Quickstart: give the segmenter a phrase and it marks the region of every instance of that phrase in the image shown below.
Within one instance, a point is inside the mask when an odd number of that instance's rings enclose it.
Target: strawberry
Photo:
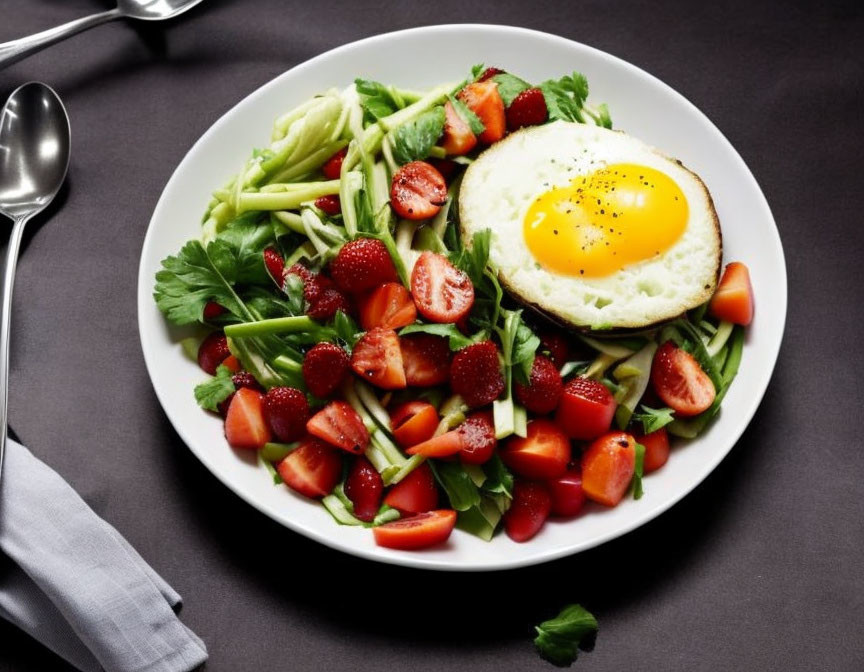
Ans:
[[[366,291],[386,282],[394,282],[399,280],[390,255],[382,241],[369,238],[359,238],[344,244],[330,265],[331,275],[338,289],[348,293],[356,293]]]
[[[344,379],[349,367],[349,357],[343,348],[328,342],[323,342],[317,344],[306,353],[303,363],[302,370],[307,387],[312,394],[319,398],[325,398],[331,395],[341,384]]]
[[[267,247],[263,252],[264,263],[269,273],[281,288],[285,271],[285,263],[282,257],[274,247]]]
[[[319,411],[306,422],[306,430],[312,435],[324,440],[329,444],[355,454],[362,454],[369,445],[370,435],[358,413],[347,403],[343,401],[332,401]]]
[[[230,355],[222,361],[221,365],[224,366],[230,370],[233,375],[241,371],[242,367],[237,357],[233,355]]]
[[[390,202],[393,209],[399,217],[412,220],[426,219],[437,214],[447,198],[447,184],[442,174],[433,166],[429,163],[424,161],[413,161],[404,165],[393,175],[390,192]]]
[[[264,398],[264,416],[270,429],[280,442],[291,442],[300,438],[305,432],[305,425],[310,412],[305,394],[296,388],[286,387],[272,387],[266,394]]]
[[[552,500],[548,490],[543,484],[526,481],[516,481],[513,493],[513,499],[510,507],[504,515],[504,525],[506,533],[514,541],[521,543],[527,541],[537,534],[543,526],[551,511]]]
[[[518,401],[529,411],[539,414],[546,414],[552,412],[557,406],[563,390],[563,383],[558,370],[551,360],[541,355],[535,355],[528,386],[517,382],[515,386],[515,395]]]
[[[333,286],[333,281],[321,274],[316,273],[299,264],[295,264],[286,270],[285,275],[295,275],[301,278],[304,284],[304,298],[306,305],[305,314],[315,320],[326,322],[333,318],[336,312],[340,310],[347,314],[352,314],[352,307],[348,298],[340,291]]]
[[[504,105],[498,90],[498,83],[489,80],[481,82],[476,82],[466,85],[456,96],[471,109],[479,118],[485,128],[478,138],[482,144],[491,144],[504,137],[506,130],[506,118]]]
[[[217,367],[231,354],[227,344],[227,339],[222,331],[213,332],[206,337],[199,347],[197,359],[200,367],[206,372],[211,375],[215,375]]]
[[[264,418],[262,404],[264,397],[260,392],[246,388],[242,388],[235,393],[228,409],[225,422],[225,435],[228,442],[233,448],[255,450],[260,449],[264,444],[271,440],[271,433]]]
[[[304,296],[305,294],[305,289],[306,285],[316,280],[317,274],[299,263],[295,263],[285,271],[284,275],[296,275],[304,282]]]
[[[500,69],[496,67],[490,67],[485,69],[476,81],[481,82],[485,81],[499,74],[504,74],[505,71]]]
[[[569,342],[567,338],[562,332],[552,329],[547,329],[538,334],[541,342],[541,346],[540,350],[548,352],[548,357],[558,369],[568,361],[570,348]]]
[[[527,126],[539,125],[545,122],[547,117],[547,108],[542,91],[538,88],[528,88],[518,94],[512,101],[506,112],[507,127],[511,132]]]
[[[239,371],[232,376],[232,381],[236,389],[246,388],[264,392],[264,390],[252,374],[246,371]]]
[[[346,479],[344,489],[345,495],[350,499],[354,506],[354,513],[355,517],[365,522],[370,522],[375,518],[380,506],[383,490],[383,481],[379,473],[365,457],[357,455]]]
[[[354,346],[351,358],[351,368],[362,379],[380,388],[389,390],[405,388],[407,384],[406,375],[404,370],[399,338],[394,330],[390,329],[375,328],[367,332],[363,336]]]
[[[277,466],[277,471],[287,486],[308,497],[322,497],[330,493],[339,481],[342,470],[342,462],[340,454],[321,440],[307,436],[302,441],[301,445],[287,455]]]
[[[447,101],[444,106],[445,116],[445,121],[442,145],[445,151],[449,155],[464,155],[471,151],[477,144],[477,139],[469,125],[458,113],[451,103]],[[442,173],[442,177],[448,177]]]
[[[321,197],[320,197],[314,201],[314,205],[328,215],[332,217],[341,213],[341,203],[338,195],[326,195]]]
[[[216,302],[212,301],[208,301],[205,305],[203,311],[203,318],[206,322],[214,319],[225,312],[227,312],[225,308]]]
[[[347,146],[338,151],[326,161],[322,167],[322,172],[325,178],[329,180],[339,179],[340,177],[342,164],[347,153]]]
[[[459,454],[461,462],[469,464],[482,464],[491,459],[497,444],[492,416],[490,412],[475,412],[468,416],[465,421],[456,429],[461,435],[463,444]]]
[[[497,346],[491,341],[485,341],[476,344],[470,345],[458,351],[454,357],[451,365],[450,380],[453,391],[462,396],[466,403],[473,408],[485,405],[492,402],[504,391],[505,383],[501,372]]]
[[[459,169],[461,165],[450,159],[427,158],[426,161],[436,169],[442,176],[448,184]]]
[[[433,386],[447,382],[450,375],[450,351],[448,339],[430,334],[419,333],[400,337],[400,348],[402,356],[402,360],[407,386]]]

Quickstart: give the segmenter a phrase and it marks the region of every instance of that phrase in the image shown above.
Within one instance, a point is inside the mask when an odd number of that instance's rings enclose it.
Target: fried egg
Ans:
[[[710,194],[698,175],[643,142],[624,133],[588,125],[561,121],[517,131],[484,152],[465,172],[458,198],[463,241],[470,246],[474,233],[491,228],[490,261],[504,287],[514,298],[569,327],[581,329],[641,329],[674,317],[707,301],[713,293],[718,279],[722,249],[719,223]]]

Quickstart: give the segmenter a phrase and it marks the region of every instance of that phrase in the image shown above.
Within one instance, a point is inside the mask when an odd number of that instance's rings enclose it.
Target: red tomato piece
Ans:
[[[748,267],[740,262],[733,262],[727,265],[717,289],[709,304],[710,313],[719,319],[741,325],[748,325],[752,321],[754,310],[754,297]]]
[[[412,471],[401,481],[392,487],[384,499],[384,503],[396,509],[403,515],[423,513],[437,508],[439,496],[434,476],[428,464],[424,462]]]
[[[645,447],[645,451],[643,463],[643,473],[647,474],[657,470],[667,462],[670,452],[670,445],[667,430],[663,427],[649,434],[633,434],[637,442]]]
[[[456,323],[469,313],[474,303],[474,288],[468,276],[451,264],[447,258],[440,254],[424,250],[414,267],[411,277],[411,290],[418,312],[429,321],[441,323]]]
[[[307,437],[297,448],[286,456],[277,466],[277,471],[287,485],[294,490],[308,497],[322,497],[330,493],[339,481],[342,470],[342,461],[339,453],[322,441],[312,437]]]
[[[546,482],[551,496],[551,511],[554,515],[570,517],[580,513],[586,499],[583,488],[581,471],[577,469],[570,469],[561,476]]]
[[[347,403],[343,401],[332,401],[310,418],[306,424],[306,429],[310,434],[323,440],[331,445],[349,452],[357,454],[363,453],[369,444],[370,435],[358,413]]]
[[[551,511],[551,497],[546,487],[542,483],[518,481],[514,484],[513,500],[510,507],[503,517],[505,530],[509,537],[514,541],[522,543],[529,540],[535,536],[543,526]]]
[[[602,383],[585,377],[577,376],[566,383],[558,405],[556,421],[569,437],[580,440],[591,440],[608,431],[616,410],[616,403],[611,393]]]
[[[445,179],[437,169],[425,161],[414,161],[404,165],[394,174],[391,184],[390,197],[392,206],[397,215],[405,219],[414,220],[426,219],[435,216],[447,199],[447,187]]]
[[[400,337],[400,346],[407,385],[424,387],[438,385],[448,381],[450,374],[450,351],[448,339],[430,334],[417,333]]]
[[[526,438],[515,436],[508,439],[500,453],[501,458],[508,467],[517,474],[532,479],[552,479],[563,475],[571,458],[570,442],[566,434],[552,421],[542,418],[536,418],[528,423]]]
[[[393,549],[406,550],[414,550],[431,546],[445,542],[449,537],[456,523],[456,511],[444,509],[426,512],[381,525],[372,529],[377,545]]]
[[[504,104],[498,91],[498,85],[493,81],[488,80],[480,82],[476,82],[466,85],[456,96],[471,109],[479,118],[486,128],[479,136],[479,142],[486,144],[491,144],[503,138],[506,130],[506,120]]]
[[[428,458],[440,458],[450,456],[460,452],[464,446],[462,434],[456,429],[434,437],[407,449],[406,452],[411,455],[418,454],[422,455]]]
[[[264,417],[263,406],[264,395],[258,391],[247,388],[241,388],[234,393],[225,421],[225,435],[228,442],[234,448],[241,449],[258,450],[266,443],[271,440],[271,434]]]
[[[404,448],[419,444],[431,438],[434,434],[439,422],[439,416],[434,406],[428,402],[420,401],[410,401],[399,405],[391,414],[391,425],[396,442]]]
[[[671,408],[680,416],[692,416],[701,413],[709,408],[715,399],[716,393],[713,383],[693,356],[669,340],[658,348],[652,364],[651,379],[654,389],[663,402]]]
[[[482,464],[491,459],[497,445],[493,420],[491,412],[476,412],[469,415],[466,419],[457,429],[462,435],[463,446],[460,451],[460,460],[467,464]]]
[[[375,517],[380,507],[383,488],[383,482],[379,473],[365,457],[358,455],[355,459],[346,479],[344,489],[345,494],[353,504],[355,517],[365,522],[371,522]]]
[[[392,282],[384,284],[373,290],[360,301],[359,315],[362,328],[367,331],[376,327],[387,329],[398,329],[413,323],[416,319],[416,308],[407,289],[401,283]]]
[[[444,133],[442,145],[448,155],[464,155],[471,151],[477,144],[477,139],[469,125],[458,113],[449,101],[444,105],[445,117]]]
[[[582,485],[586,496],[591,500],[610,507],[617,505],[628,489],[635,471],[635,437],[623,432],[611,432],[595,440],[583,453],[581,461],[582,473]]]
[[[355,345],[351,357],[351,368],[362,379],[380,388],[390,390],[403,388],[407,385],[399,339],[395,331],[391,329],[374,328],[366,333]]]

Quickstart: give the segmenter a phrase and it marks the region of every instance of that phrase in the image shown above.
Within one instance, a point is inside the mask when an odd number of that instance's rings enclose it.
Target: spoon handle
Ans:
[[[0,69],[10,65],[46,47],[54,44],[68,37],[106,22],[120,18],[123,14],[116,8],[111,10],[74,20],[65,24],[28,36],[0,44]]]
[[[3,460],[7,438],[9,361],[12,296],[16,269],[23,232],[30,215],[16,218],[7,246],[5,266],[3,272],[2,297],[0,301],[0,479],[2,479]]]

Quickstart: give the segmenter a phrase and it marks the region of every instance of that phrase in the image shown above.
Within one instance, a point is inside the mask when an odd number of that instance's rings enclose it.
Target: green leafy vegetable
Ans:
[[[578,649],[586,651],[593,647],[593,641],[599,628],[595,617],[577,603],[564,607],[557,617],[543,622],[535,628],[538,636],[533,640],[539,655],[556,666],[565,667],[571,665],[577,658]]]
[[[228,246],[225,252],[229,252],[233,255],[234,283],[246,284],[259,283],[268,285],[272,282],[263,262],[263,252],[265,248],[276,243],[273,227],[262,224],[262,217],[260,212],[251,212],[241,215],[227,224],[226,228],[217,236],[217,242],[221,241]]]
[[[641,407],[644,412],[635,414],[632,419],[637,422],[642,422],[644,434],[649,434],[662,428],[674,421],[674,411],[670,408],[655,409],[648,407],[643,404]]]
[[[396,98],[392,89],[378,82],[359,78],[354,81],[359,96],[361,106],[364,111],[364,119],[367,124],[389,116],[403,107]]]
[[[400,335],[407,335],[417,333],[424,333],[449,338],[449,348],[454,351],[460,349],[469,345],[473,342],[472,339],[466,336],[452,323],[433,323],[427,324],[416,323],[407,326],[400,331]]]
[[[539,87],[543,93],[547,108],[550,121],[560,120],[584,123],[583,107],[588,96],[588,81],[583,75],[575,71],[572,75],[565,76],[558,80],[548,80],[542,83]]]
[[[399,127],[393,132],[393,156],[398,163],[403,164],[427,158],[443,131],[445,118],[444,107],[437,106],[422,114],[414,120]]]
[[[642,480],[644,472],[644,458],[646,449],[644,445],[637,443],[635,447],[635,465],[633,479],[633,495],[636,500],[641,499],[644,493]]]
[[[506,108],[509,107],[513,100],[523,91],[532,87],[529,83],[509,73],[499,73],[491,78],[498,86],[498,91]]]
[[[332,326],[338,338],[345,342],[348,346],[352,348],[360,338],[363,332],[352,318],[340,310],[335,314]]]
[[[468,473],[464,470],[459,462],[440,462],[428,461],[436,478],[446,492],[452,508],[458,511],[465,511],[480,503],[480,492]]]
[[[464,103],[460,100],[452,95],[447,98],[457,113],[469,126],[472,133],[478,135],[485,130],[485,126],[478,116]]]
[[[235,392],[235,387],[232,381],[232,373],[229,368],[221,364],[217,369],[214,377],[207,381],[196,386],[194,390],[195,399],[200,406],[205,409],[214,412],[218,412],[218,405]]]
[[[522,321],[521,314],[516,327],[511,357],[513,369],[516,379],[519,383],[528,384],[537,348],[540,346],[540,340],[528,326]]]
[[[473,80],[476,80],[485,70],[485,65],[481,63],[479,64],[475,64],[471,69],[471,75]]]
[[[484,464],[483,468],[487,478],[483,485],[484,490],[491,493],[502,494],[509,498],[512,498],[513,488],[513,477],[512,475],[496,452],[491,459]]]

